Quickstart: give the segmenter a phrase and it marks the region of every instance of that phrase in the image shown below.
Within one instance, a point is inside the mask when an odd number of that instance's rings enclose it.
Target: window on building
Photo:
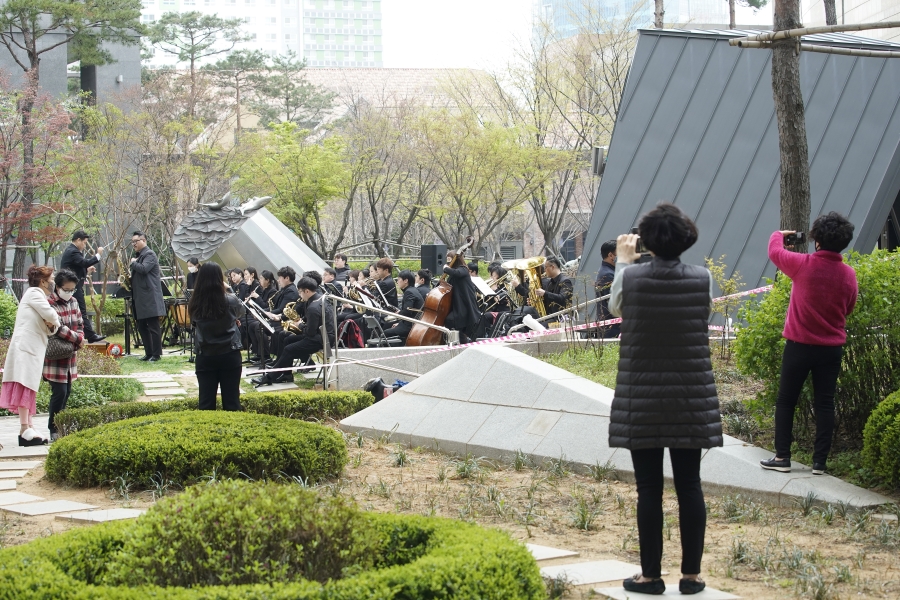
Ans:
[[[362,62],[365,58],[365,54],[367,53],[360,51],[356,51],[355,54],[355,58],[356,62]]]
[[[316,44],[321,45],[325,43],[325,36],[322,34],[316,34]]]
[[[377,51],[373,53],[375,58],[374,57],[375,62],[379,62],[379,64],[382,60],[382,53],[383,52]]]
[[[247,24],[254,24],[255,20],[253,17],[245,17],[244,19],[244,23]]]
[[[145,24],[153,23],[155,20],[155,15],[151,14],[145,14],[141,16],[141,22]]]
[[[316,53],[316,59],[319,61],[323,61],[325,57],[325,53],[324,50],[317,50]]]
[[[155,0],[143,0],[142,2],[142,6],[146,8],[155,6],[156,3]]]
[[[195,6],[196,2],[196,0],[184,0],[183,3],[184,6]]]
[[[248,5],[253,5],[255,4],[255,0],[245,0],[245,3]]]
[[[164,6],[173,6],[176,4],[175,1],[176,0],[162,0],[161,3]]]
[[[576,259],[576,242],[573,231],[564,231],[562,235],[562,240],[564,240],[560,248],[561,258],[566,262]]]
[[[250,41],[255,41],[257,38],[257,34],[255,33],[250,33],[249,35]]]
[[[269,23],[273,25],[276,25],[277,23],[277,17],[270,17],[269,19]]]
[[[360,46],[364,44],[366,39],[366,36],[360,35],[356,35],[355,38],[355,45]]]
[[[345,53],[346,52],[340,51],[336,51],[335,53],[335,57],[338,62],[340,62],[344,61]]]
[[[272,42],[277,41],[277,34],[271,33],[267,35],[267,39]]]
[[[284,24],[286,25],[290,25],[291,23],[291,19],[290,17],[286,17],[285,19],[284,17]]]
[[[365,27],[366,25],[366,20],[364,19],[355,19],[355,26],[357,29],[361,29]]]
[[[285,42],[290,42],[291,40],[291,34],[284,34],[284,38]]]

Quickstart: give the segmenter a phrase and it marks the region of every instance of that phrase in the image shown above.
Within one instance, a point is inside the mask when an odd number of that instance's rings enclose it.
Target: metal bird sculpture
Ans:
[[[220,199],[214,202],[210,203],[201,203],[200,206],[208,207],[213,210],[219,210],[229,205],[231,200],[232,193],[229,191]]]
[[[240,205],[239,209],[242,215],[247,212],[255,210],[261,208],[270,202],[272,198],[271,196],[266,196],[264,197],[254,197]]]

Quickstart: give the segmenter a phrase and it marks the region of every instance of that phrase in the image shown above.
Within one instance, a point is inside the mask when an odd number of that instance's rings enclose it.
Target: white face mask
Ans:
[[[71,292],[60,290],[57,293],[61,300],[68,301],[73,297],[74,292]]]
[[[199,269],[195,266],[188,266],[188,271],[191,273],[196,273],[198,270]]]

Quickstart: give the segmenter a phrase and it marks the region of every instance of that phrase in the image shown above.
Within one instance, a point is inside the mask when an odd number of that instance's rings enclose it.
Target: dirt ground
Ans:
[[[502,529],[518,540],[580,552],[580,557],[541,564],[611,559],[639,564],[633,485],[614,480],[615,473],[572,474],[565,464],[530,465],[524,460],[503,465],[472,457],[456,459],[420,449],[403,448],[385,439],[375,440],[346,435],[350,461],[341,480],[322,482],[317,488],[320,493],[351,498],[366,510],[431,515],[467,520]],[[831,598],[900,598],[900,529],[895,521],[884,521],[870,513],[855,513],[839,506],[825,507],[798,506],[777,508],[736,497],[710,497],[703,576],[711,586],[750,599],[779,599],[788,597]],[[51,499],[70,499],[108,508],[122,507],[147,508],[154,503],[150,493],[115,487],[80,489],[53,484],[43,479],[43,469],[37,468],[20,483],[17,490]],[[17,517],[0,512],[0,543],[10,546],[80,526],[46,517]],[[678,583],[680,558],[677,506],[673,490],[666,490],[666,510],[664,571],[668,583]],[[577,589],[558,581],[565,598],[589,597],[590,587]]]

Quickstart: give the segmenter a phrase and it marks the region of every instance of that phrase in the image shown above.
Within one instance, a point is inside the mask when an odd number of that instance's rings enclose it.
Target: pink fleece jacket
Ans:
[[[783,235],[777,230],[771,235],[768,246],[768,255],[777,268],[790,278],[793,284],[783,335],[786,339],[805,344],[825,346],[840,346],[846,342],[846,316],[852,312],[857,299],[858,289],[855,270],[844,263],[840,253],[824,250],[817,251],[813,254],[801,254],[784,249]]]

